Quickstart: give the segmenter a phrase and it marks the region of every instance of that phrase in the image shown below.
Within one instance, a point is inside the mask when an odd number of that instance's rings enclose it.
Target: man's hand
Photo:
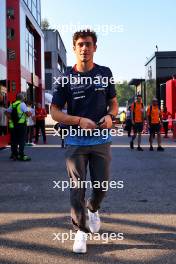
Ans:
[[[84,129],[95,129],[97,126],[95,122],[90,119],[82,117],[81,118],[79,124],[80,127]]]
[[[28,111],[26,112],[25,113],[27,117],[28,117],[32,116],[32,112]]]
[[[11,117],[11,113],[7,111],[5,111],[5,114],[9,120]]]
[[[99,122],[103,122],[100,126],[100,128],[104,129],[109,128],[113,127],[112,126],[112,119],[110,115],[105,115],[107,116],[102,117]]]

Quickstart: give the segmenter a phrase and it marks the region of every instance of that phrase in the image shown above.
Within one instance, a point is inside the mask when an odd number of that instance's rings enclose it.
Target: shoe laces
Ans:
[[[76,240],[79,241],[83,241],[87,240],[87,234],[85,232],[81,232],[77,231],[79,232],[76,234]]]
[[[98,211],[94,213],[90,212],[90,219],[95,221],[99,221],[99,216]]]

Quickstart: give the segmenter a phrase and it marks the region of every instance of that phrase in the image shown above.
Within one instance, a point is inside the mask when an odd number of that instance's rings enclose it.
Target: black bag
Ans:
[[[17,125],[19,121],[22,116],[21,114],[20,118],[17,111],[17,108],[20,103],[16,104],[14,107],[12,103],[12,106],[11,119],[13,122],[14,126],[16,126]]]

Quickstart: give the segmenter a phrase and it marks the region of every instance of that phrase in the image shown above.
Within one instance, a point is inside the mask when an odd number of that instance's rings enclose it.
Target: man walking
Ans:
[[[66,75],[69,79],[68,83],[63,85],[59,84],[57,90],[54,94],[51,109],[51,115],[54,120],[78,129],[93,131],[95,128],[100,127],[100,133],[102,129],[110,129],[112,126],[112,119],[117,115],[118,109],[115,88],[112,82],[112,74],[109,68],[95,64],[92,59],[96,50],[97,37],[95,32],[88,30],[84,30],[75,33],[73,37],[73,47],[76,57],[77,63]],[[78,187],[76,188],[70,188],[71,214],[72,222],[74,227],[77,231],[73,247],[73,251],[77,253],[86,253],[86,232],[98,232],[100,228],[100,220],[98,210],[106,192],[102,186],[102,182],[109,180],[109,168],[111,156],[110,149],[111,139],[109,135],[106,139],[100,135],[97,136],[91,135],[79,135],[73,136],[69,135],[66,139],[67,148],[66,153],[66,163],[68,175],[73,182],[86,181],[86,170],[89,163],[90,176],[93,188],[91,196],[85,204],[85,188]],[[89,230],[86,225],[86,207],[88,208],[89,224]],[[100,184],[101,188],[95,188],[94,183],[97,180]],[[61,111],[67,102],[67,114]],[[70,83],[73,76],[78,80],[76,83]],[[104,78],[108,79],[107,85],[103,82]]]
[[[130,142],[130,148],[133,149],[134,149],[134,141],[137,135],[138,135],[138,145],[137,150],[139,151],[143,151],[143,149],[141,147],[141,134],[143,129],[144,115],[144,109],[142,101],[141,95],[137,95],[137,98],[136,102],[133,103],[131,107],[132,119],[132,121],[134,133]]]
[[[148,107],[147,112],[147,116],[148,124],[150,132],[149,140],[150,144],[150,149],[148,150],[152,151],[154,150],[153,147],[153,139],[156,132],[157,134],[157,142],[158,144],[157,151],[164,151],[164,149],[161,145],[161,136],[160,132],[161,126],[162,117],[161,116],[161,112],[158,105],[158,101],[157,98],[153,98],[152,103],[152,105]]]

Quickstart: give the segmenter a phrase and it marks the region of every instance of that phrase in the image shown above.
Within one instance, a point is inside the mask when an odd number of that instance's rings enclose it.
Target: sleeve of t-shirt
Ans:
[[[66,98],[65,89],[67,88],[61,86],[63,85],[59,84],[55,90],[54,95],[53,93],[52,104],[53,104],[62,109],[64,106],[66,102]]]
[[[33,108],[31,109],[32,117],[36,116],[35,115],[35,110]]]
[[[112,98],[116,97],[116,92],[115,88],[114,79],[111,71],[108,67],[108,88],[107,97],[108,99],[112,99]]]
[[[24,113],[28,112],[28,110],[26,104],[23,102],[22,102],[20,107],[22,112]]]

